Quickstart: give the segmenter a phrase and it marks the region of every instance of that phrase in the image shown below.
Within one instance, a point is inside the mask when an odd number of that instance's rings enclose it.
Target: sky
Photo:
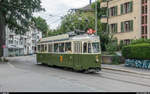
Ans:
[[[89,4],[89,0],[41,0],[42,2],[42,4],[41,4],[43,8],[47,9],[46,10],[45,12],[40,12],[33,15],[36,16],[40,16],[46,20],[48,24],[51,29],[55,29],[59,26],[61,21],[61,17],[65,15],[69,9],[76,8],[80,8],[85,6]],[[92,0],[93,3],[95,0]]]

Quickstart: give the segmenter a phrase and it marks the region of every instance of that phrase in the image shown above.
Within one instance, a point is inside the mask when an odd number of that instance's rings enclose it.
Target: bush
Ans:
[[[135,44],[146,43],[150,43],[150,39],[139,39],[137,40],[132,40],[131,44]]]
[[[133,59],[146,60],[150,60],[150,43],[142,43],[138,42],[140,43],[135,44],[137,43],[133,44],[123,47],[122,51],[122,55],[127,59]]]
[[[118,45],[117,42],[109,42],[106,46],[106,52],[107,50],[110,54],[114,54],[118,49]]]

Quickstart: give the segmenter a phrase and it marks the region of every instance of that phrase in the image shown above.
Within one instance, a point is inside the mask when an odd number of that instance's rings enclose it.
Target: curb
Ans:
[[[102,67],[102,69],[111,70],[124,72],[135,74],[143,75],[148,76],[150,76],[150,74],[141,73],[137,72],[130,71],[122,69],[118,69],[105,67]]]

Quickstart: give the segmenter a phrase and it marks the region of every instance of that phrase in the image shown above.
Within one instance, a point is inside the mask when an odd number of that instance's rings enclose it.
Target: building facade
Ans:
[[[42,37],[42,33],[38,30],[34,28],[30,28],[30,30],[23,35],[16,34],[15,32],[11,30],[6,26],[6,42],[5,40],[6,47],[4,49],[4,55],[5,57],[10,56],[20,56],[25,55],[34,54],[36,49],[34,48],[36,48],[36,44]]]
[[[101,20],[102,23],[107,23],[108,25],[108,29],[118,41],[118,43],[122,42],[126,44],[130,43],[131,40],[139,39],[141,38],[150,39],[150,4],[150,0],[102,0],[101,4],[101,8],[107,8],[107,12],[106,16],[102,17]]]

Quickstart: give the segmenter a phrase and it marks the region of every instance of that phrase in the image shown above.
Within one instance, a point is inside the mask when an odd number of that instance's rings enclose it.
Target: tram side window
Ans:
[[[49,44],[48,47],[48,52],[52,52],[52,44]]]
[[[92,53],[91,48],[91,43],[88,43],[88,53]]]
[[[93,53],[99,53],[100,51],[99,42],[94,42],[96,43],[92,43],[93,51]]]
[[[71,42],[67,42],[69,43],[65,43],[65,51],[68,52],[72,52],[71,49]]]
[[[83,53],[87,53],[87,43],[84,43],[83,46]]]
[[[82,46],[81,42],[75,42],[74,45],[74,52],[77,53],[82,53]]]
[[[47,44],[45,44],[45,47],[44,52],[47,52]]]
[[[41,52],[44,52],[44,45],[41,45]]]
[[[64,43],[60,43],[59,46],[59,52],[64,52]]]
[[[59,50],[58,43],[55,43],[54,46],[54,52],[59,52]]]
[[[38,45],[38,52],[42,52],[40,50],[40,45]]]

